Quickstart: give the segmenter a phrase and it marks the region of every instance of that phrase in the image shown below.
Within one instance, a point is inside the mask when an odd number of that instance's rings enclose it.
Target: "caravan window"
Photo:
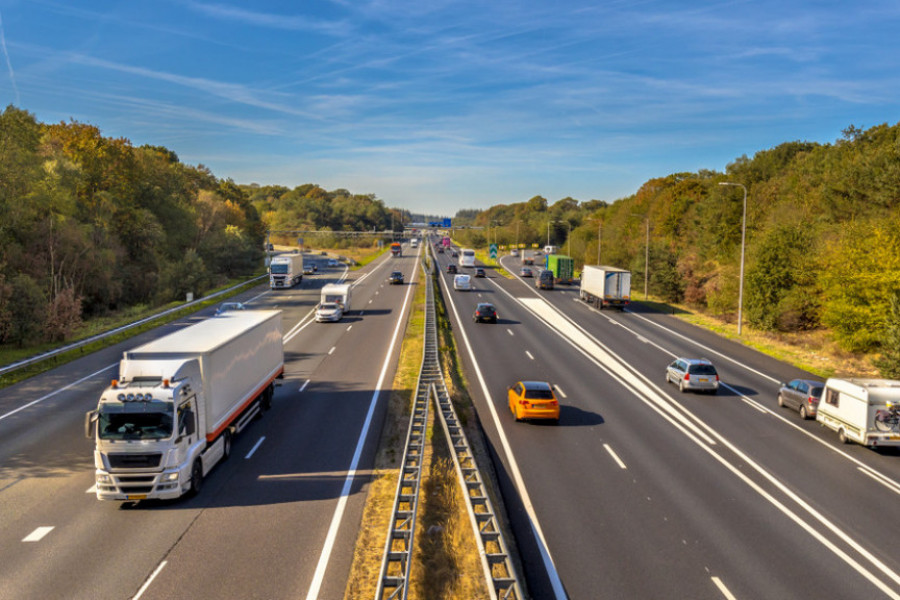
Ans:
[[[826,391],[825,398],[826,403],[832,405],[836,407],[839,405],[839,399],[840,393],[836,390],[828,388]]]

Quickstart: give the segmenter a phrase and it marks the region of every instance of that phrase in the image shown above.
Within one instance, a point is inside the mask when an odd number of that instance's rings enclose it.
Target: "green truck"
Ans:
[[[568,256],[556,254],[551,254],[546,256],[546,269],[552,271],[557,283],[570,283],[574,278],[574,259]]]

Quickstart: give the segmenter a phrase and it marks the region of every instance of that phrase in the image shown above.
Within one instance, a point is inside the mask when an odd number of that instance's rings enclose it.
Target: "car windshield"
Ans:
[[[271,273],[276,274],[288,274],[288,264],[284,263],[274,263],[270,265]]]
[[[101,439],[110,440],[162,439],[170,437],[173,432],[173,406],[170,402],[151,401],[147,402],[105,402],[99,410],[98,434]]]
[[[553,394],[551,390],[547,389],[525,389],[525,398],[530,399],[553,399]]]
[[[688,371],[690,374],[701,375],[716,375],[716,371],[713,365],[707,364],[695,364],[690,366]]]
[[[402,272],[397,271],[393,271],[391,275],[393,277],[401,277],[403,276]]]

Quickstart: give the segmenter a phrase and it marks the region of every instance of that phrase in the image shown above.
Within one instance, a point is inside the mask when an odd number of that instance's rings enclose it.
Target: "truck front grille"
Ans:
[[[107,455],[111,469],[128,468],[153,468],[158,467],[161,461],[162,453],[111,453]]]

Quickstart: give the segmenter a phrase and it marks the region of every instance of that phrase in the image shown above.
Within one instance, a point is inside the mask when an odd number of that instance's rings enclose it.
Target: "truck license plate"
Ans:
[[[143,500],[147,498],[147,494],[135,494],[131,495],[126,495],[126,500]]]

